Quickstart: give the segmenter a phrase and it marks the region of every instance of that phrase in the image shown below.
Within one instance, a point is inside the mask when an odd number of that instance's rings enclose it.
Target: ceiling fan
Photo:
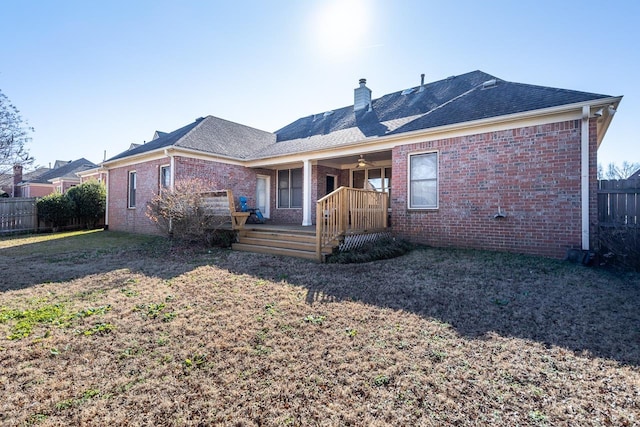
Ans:
[[[374,163],[365,160],[363,155],[360,155],[357,161],[356,168],[363,168],[369,166],[375,166]]]

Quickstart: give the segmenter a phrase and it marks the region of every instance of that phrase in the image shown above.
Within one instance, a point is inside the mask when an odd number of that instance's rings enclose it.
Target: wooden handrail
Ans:
[[[335,246],[341,237],[347,234],[354,234],[371,232],[386,229],[387,221],[388,193],[345,187],[341,187],[317,201],[316,210],[316,234],[317,244],[316,249],[318,260],[322,261],[324,248]]]

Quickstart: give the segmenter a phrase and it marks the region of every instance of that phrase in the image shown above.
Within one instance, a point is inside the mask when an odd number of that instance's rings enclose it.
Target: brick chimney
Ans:
[[[363,78],[359,80],[359,87],[354,90],[354,111],[358,111],[368,107],[368,110],[371,111],[371,96],[372,92],[366,85],[366,79]]]
[[[22,165],[17,164],[13,166],[13,197],[20,197],[20,189],[17,185],[22,181],[23,177],[23,169]]]

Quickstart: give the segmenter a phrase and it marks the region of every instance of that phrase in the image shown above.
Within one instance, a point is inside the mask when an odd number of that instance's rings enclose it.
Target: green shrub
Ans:
[[[74,213],[82,225],[88,228],[94,228],[98,222],[104,215],[106,206],[106,189],[104,185],[94,180],[92,180],[72,188],[67,191],[66,195],[74,204]]]
[[[407,241],[390,237],[385,237],[375,241],[369,242],[357,248],[348,251],[336,252],[326,257],[326,263],[361,263],[384,259],[394,258],[405,254],[413,249],[414,245]]]
[[[75,209],[73,201],[64,195],[58,193],[54,193],[43,197],[37,201],[37,208],[39,219],[50,222],[54,228],[66,225],[74,216],[74,209]]]

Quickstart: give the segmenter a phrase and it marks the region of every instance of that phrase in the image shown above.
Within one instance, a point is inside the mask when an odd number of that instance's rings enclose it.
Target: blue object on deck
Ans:
[[[250,214],[249,218],[247,219],[247,223],[264,223],[265,219],[261,212],[258,208],[249,208],[247,205],[247,196],[241,196],[239,197],[241,212],[249,212]]]

